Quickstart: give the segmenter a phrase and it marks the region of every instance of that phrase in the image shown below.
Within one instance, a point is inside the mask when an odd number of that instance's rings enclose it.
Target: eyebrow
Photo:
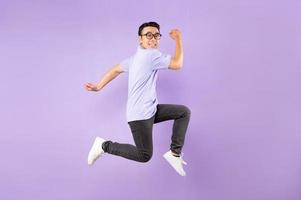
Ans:
[[[149,33],[156,34],[161,32],[157,32],[153,33],[150,31],[147,32],[141,35],[143,35]]]

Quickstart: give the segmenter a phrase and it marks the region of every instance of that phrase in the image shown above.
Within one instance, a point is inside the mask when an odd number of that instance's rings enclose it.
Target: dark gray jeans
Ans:
[[[170,150],[176,154],[180,154],[184,143],[186,131],[189,123],[190,117],[190,109],[184,105],[162,104],[157,104],[157,111],[154,116],[148,119],[144,120],[139,120],[128,122],[129,126],[130,126],[134,141],[136,146],[129,144],[121,144],[116,142],[108,141],[104,142],[102,147],[107,153],[123,157],[132,160],[140,162],[146,162],[150,160],[152,156],[153,150],[152,132],[153,124],[169,120],[174,120],[171,141]]]

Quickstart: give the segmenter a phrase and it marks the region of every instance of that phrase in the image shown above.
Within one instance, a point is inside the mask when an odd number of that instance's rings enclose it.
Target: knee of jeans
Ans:
[[[151,160],[152,156],[152,152],[143,152],[142,154],[141,152],[141,157],[140,161],[145,163]]]
[[[191,111],[187,106],[183,105],[183,107],[184,115],[189,117],[191,113]]]

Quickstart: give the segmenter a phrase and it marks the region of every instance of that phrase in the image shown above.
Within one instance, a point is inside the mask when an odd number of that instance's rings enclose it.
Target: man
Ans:
[[[176,70],[181,69],[183,62],[183,56],[182,37],[180,31],[175,29],[171,30],[170,36],[176,43],[174,56],[162,54],[158,49],[161,36],[159,23],[153,22],[148,22],[143,24],[139,27],[138,34],[140,44],[137,49],[137,52],[132,56],[111,68],[97,84],[86,83],[85,88],[89,91],[99,91],[108,83],[120,74],[124,72],[129,72],[127,111],[127,121],[131,130],[135,144],[135,146],[130,144],[122,144],[97,137],[96,138],[90,150],[88,157],[88,164],[92,165],[102,154],[107,153],[123,157],[132,160],[140,162],[147,162],[151,159],[153,151],[152,134],[153,124],[169,120],[174,120],[170,149],[163,156],[178,173],[182,176],[186,175],[182,165],[187,163],[182,158],[182,148],[184,144],[184,140],[190,117],[190,109],[183,105],[163,104],[158,104],[156,93],[156,86],[157,74],[159,69],[167,69]]]

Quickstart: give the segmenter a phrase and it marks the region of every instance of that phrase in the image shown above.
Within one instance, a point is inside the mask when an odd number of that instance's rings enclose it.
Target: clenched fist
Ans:
[[[169,34],[172,39],[176,40],[181,39],[182,36],[180,31],[177,29],[172,29]]]

